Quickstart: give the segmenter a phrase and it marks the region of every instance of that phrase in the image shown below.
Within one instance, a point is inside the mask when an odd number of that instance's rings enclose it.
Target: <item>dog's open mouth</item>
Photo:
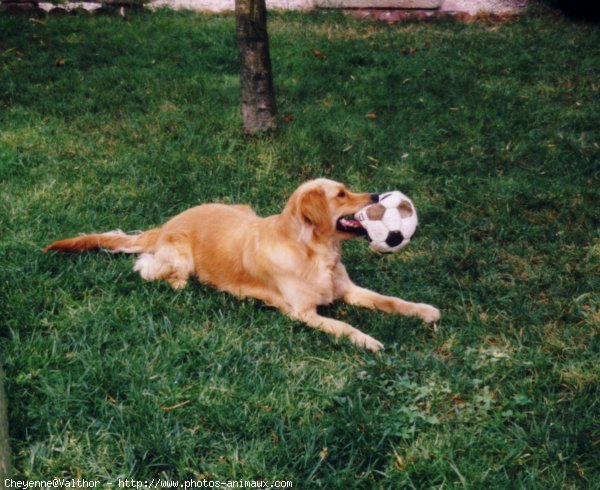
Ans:
[[[339,232],[355,234],[356,235],[365,235],[366,231],[358,220],[355,219],[353,215],[347,215],[339,218],[336,223],[336,228]]]

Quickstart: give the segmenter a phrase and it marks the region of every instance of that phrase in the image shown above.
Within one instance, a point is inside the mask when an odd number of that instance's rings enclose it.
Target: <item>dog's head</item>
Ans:
[[[365,235],[365,230],[353,216],[356,212],[367,205],[378,201],[378,195],[366,193],[352,193],[343,184],[327,179],[321,178],[304,183],[292,194],[282,214],[287,215],[301,227],[301,235],[305,236],[306,231],[312,232],[313,237],[321,239],[345,239]]]

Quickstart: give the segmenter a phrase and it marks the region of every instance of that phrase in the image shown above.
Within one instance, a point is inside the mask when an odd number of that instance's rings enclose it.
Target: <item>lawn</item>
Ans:
[[[0,16],[0,359],[6,371],[10,429],[16,479],[84,478],[117,483],[117,479],[288,480],[297,488],[600,488],[600,28],[535,10],[508,23],[408,23],[392,26],[361,22],[333,14],[271,14],[269,28],[281,127],[274,137],[246,140],[242,132],[233,17],[161,11],[125,17],[79,16],[41,18]],[[319,175],[344,181],[355,190],[374,192],[398,188],[414,199],[422,223],[412,245],[395,255],[375,255],[361,239],[344,244],[344,260],[353,280],[372,289],[438,306],[444,316],[435,328],[414,320],[335,304],[325,314],[347,321],[382,341],[387,348],[377,356],[308,328],[255,301],[241,301],[196,283],[176,293],[163,283],[143,282],[132,269],[133,257],[99,252],[73,256],[42,253],[43,246],[56,239],[92,231],[148,229],[190,206],[207,201],[251,203],[261,215],[277,213],[298,183]]]

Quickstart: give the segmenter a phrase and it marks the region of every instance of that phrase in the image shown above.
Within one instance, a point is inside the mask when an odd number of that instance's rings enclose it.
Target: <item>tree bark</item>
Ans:
[[[240,61],[240,78],[244,131],[248,134],[255,134],[275,130],[277,126],[276,116],[277,112],[269,50],[265,0],[235,0],[237,41]]]

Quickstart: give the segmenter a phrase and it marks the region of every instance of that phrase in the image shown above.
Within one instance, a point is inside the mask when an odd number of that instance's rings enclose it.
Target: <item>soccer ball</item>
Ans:
[[[356,213],[355,217],[366,231],[366,236],[372,250],[382,253],[390,253],[397,252],[408,244],[416,229],[418,224],[417,212],[413,203],[408,197],[399,191],[392,191],[380,195],[377,203],[367,206]]]

